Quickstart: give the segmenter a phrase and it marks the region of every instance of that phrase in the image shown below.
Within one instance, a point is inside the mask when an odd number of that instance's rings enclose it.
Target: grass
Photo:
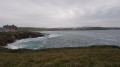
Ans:
[[[27,31],[25,32],[0,32],[0,36],[5,37],[11,37],[13,35],[20,35],[32,33],[32,32]]]
[[[116,46],[110,46],[100,45],[102,46],[98,46],[82,47],[78,47],[62,48],[52,48],[48,49],[34,50],[23,49],[13,50],[8,49],[0,50],[0,67],[120,67],[120,48]]]
[[[14,33],[10,32],[0,32],[0,36],[8,36],[6,37],[12,36],[10,35]]]
[[[21,34],[23,32],[0,32],[0,36],[4,36],[7,37],[17,34]]]

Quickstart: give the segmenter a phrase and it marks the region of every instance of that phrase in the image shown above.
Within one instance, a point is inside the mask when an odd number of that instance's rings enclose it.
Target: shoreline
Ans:
[[[120,49],[120,46],[114,45],[89,45],[91,46],[86,46],[72,47],[66,47],[54,48],[50,48],[36,49],[28,49],[24,48],[14,49],[4,48],[7,46],[0,46],[4,49],[3,50],[5,49],[10,50],[34,50],[32,51],[41,50],[54,50],[58,49],[56,50],[67,49],[89,49],[87,48],[92,49]],[[1,49],[0,48],[0,50],[1,50]]]
[[[13,32],[15,33],[11,32],[3,32],[7,35],[1,36],[0,37],[0,49],[8,49],[4,47],[8,45],[7,44],[13,43],[17,40],[26,39],[27,38],[31,38],[42,37],[46,35],[43,33],[38,32],[40,33],[37,32]],[[2,33],[1,31],[0,33]]]

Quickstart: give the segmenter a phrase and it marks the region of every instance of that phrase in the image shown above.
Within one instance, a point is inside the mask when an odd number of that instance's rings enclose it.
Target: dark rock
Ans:
[[[15,42],[16,40],[28,38],[33,38],[45,36],[45,34],[44,33],[30,32],[21,32],[23,33],[14,34],[10,37],[0,37],[0,49],[2,46],[6,46],[7,44]]]

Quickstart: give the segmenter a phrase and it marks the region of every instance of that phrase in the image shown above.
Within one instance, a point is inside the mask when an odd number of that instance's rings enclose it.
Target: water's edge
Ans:
[[[0,49],[8,49],[10,48],[5,48],[9,45],[7,44],[11,44],[23,39],[30,38],[32,38],[41,37],[45,35],[43,33],[33,32],[19,32],[21,33],[16,33],[9,36],[1,37],[0,40]]]
[[[120,46],[120,41],[119,43],[120,38],[118,37],[120,37],[119,32],[120,34],[120,31],[116,31],[112,30],[114,31],[49,31],[43,32],[41,33],[46,33],[51,35],[45,37],[31,38],[19,40],[11,44],[8,44],[7,48],[8,47],[10,49],[17,49],[21,48],[28,49],[40,49],[51,48],[55,48],[70,47],[85,47],[93,45],[113,45]]]

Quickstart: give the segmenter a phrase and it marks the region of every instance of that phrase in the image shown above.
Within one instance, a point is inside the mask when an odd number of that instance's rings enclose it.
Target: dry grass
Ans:
[[[16,50],[0,50],[0,67],[120,67],[120,51],[119,47],[113,46],[93,46],[89,47],[83,47],[67,48],[57,48],[51,49],[33,50],[22,49]]]

